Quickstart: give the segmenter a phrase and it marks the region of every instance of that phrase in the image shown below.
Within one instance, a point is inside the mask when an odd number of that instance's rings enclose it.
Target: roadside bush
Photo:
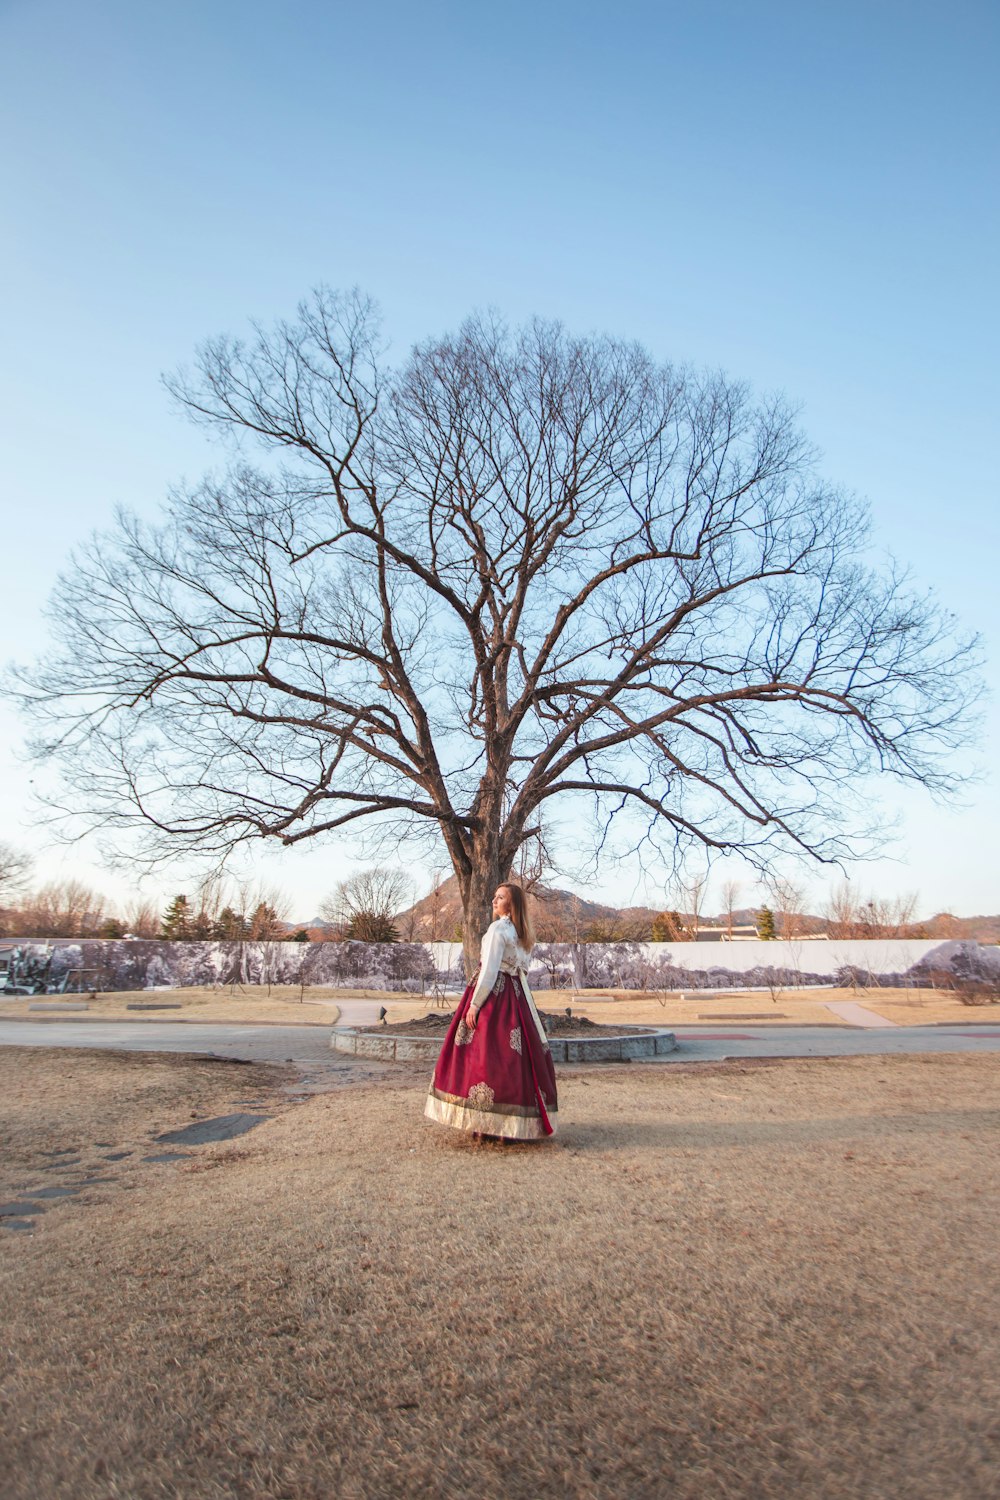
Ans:
[[[960,978],[955,983],[956,998],[963,1004],[969,1006],[984,1006],[1000,1003],[1000,981],[978,978]]]

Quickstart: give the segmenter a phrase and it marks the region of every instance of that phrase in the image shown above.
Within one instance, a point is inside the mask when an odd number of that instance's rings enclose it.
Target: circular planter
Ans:
[[[658,1030],[639,1034],[602,1035],[595,1037],[549,1038],[551,1058],[556,1063],[613,1062],[649,1059],[669,1053],[678,1047],[673,1032]],[[333,1050],[366,1058],[390,1061],[437,1060],[444,1036],[408,1036],[401,1034],[380,1033],[359,1028],[334,1028],[330,1044]]]

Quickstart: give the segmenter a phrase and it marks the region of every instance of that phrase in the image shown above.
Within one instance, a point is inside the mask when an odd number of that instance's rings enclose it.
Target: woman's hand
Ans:
[[[477,1012],[470,1006],[466,1013],[465,1020],[465,1025],[468,1030],[475,1032],[476,1026]]]

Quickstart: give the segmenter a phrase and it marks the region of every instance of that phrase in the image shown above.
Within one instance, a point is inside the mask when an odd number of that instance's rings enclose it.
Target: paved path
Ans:
[[[313,1065],[330,1058],[330,1028],[323,1026],[260,1026],[175,1022],[139,1022],[67,1021],[0,1021],[0,1045],[75,1047],[137,1051],[164,1051],[210,1055],[265,1062],[289,1062]]]
[[[341,1026],[365,1026],[375,1024],[379,1018],[379,1012],[382,1007],[382,1002],[366,1000],[338,1000],[339,1014],[337,1024]]]
[[[826,1002],[825,1008],[849,1024],[863,1028],[889,1028],[897,1024],[865,1006],[853,1001]]]
[[[894,1026],[854,1028],[831,1026],[786,1026],[715,1028],[673,1026],[678,1042],[678,1051],[656,1062],[710,1060],[745,1057],[828,1057],[962,1052],[1000,1049],[1000,1022],[984,1025],[939,1027],[935,1026],[911,1027]]]
[[[355,1065],[349,1057],[331,1052],[329,1028],[316,1026],[250,1026],[168,1022],[106,1022],[65,1020],[0,1022],[0,1045],[77,1047],[193,1053],[299,1065],[306,1076],[341,1075]],[[671,1027],[679,1043],[678,1050],[655,1061],[666,1066],[678,1062],[747,1057],[822,1057],[988,1051],[1000,1050],[1000,1022],[988,1022],[966,1026],[886,1027],[804,1026]],[[377,1016],[378,1002],[355,1002],[366,1010],[351,1023],[370,1023]],[[366,1071],[375,1066],[366,1060]]]

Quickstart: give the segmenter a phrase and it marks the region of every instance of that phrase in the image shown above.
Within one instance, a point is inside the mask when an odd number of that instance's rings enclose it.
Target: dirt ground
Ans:
[[[376,1023],[359,1029],[379,1035],[390,1034],[405,1035],[409,1037],[436,1036],[442,1040],[454,1014],[450,1011],[429,1011],[425,1010],[414,1013],[410,1019],[393,1023]],[[585,1017],[567,1016],[560,1012],[555,1013],[541,1009],[540,1014],[547,1035],[563,1038],[573,1038],[616,1033],[616,1028],[601,1027],[601,1023],[591,1021]],[[636,1036],[652,1034],[642,1028],[623,1028]]]
[[[0,1493],[4,1500],[336,1500],[423,1495],[538,1500],[593,1497],[994,1500],[1000,1449],[1000,1308],[995,1265],[1000,1059],[994,1054],[562,1070],[559,1136],[543,1145],[478,1144],[422,1119],[425,1069],[387,1069],[381,1080],[299,1100],[287,1092],[290,1072],[176,1057],[0,1049],[3,1197],[47,1183],[107,1177],[48,1207],[32,1234],[0,1230],[0,1308],[4,1354],[0,1401]],[[239,1108],[264,1108],[273,1118],[235,1142],[197,1147],[174,1163],[143,1162],[159,1132]]]

